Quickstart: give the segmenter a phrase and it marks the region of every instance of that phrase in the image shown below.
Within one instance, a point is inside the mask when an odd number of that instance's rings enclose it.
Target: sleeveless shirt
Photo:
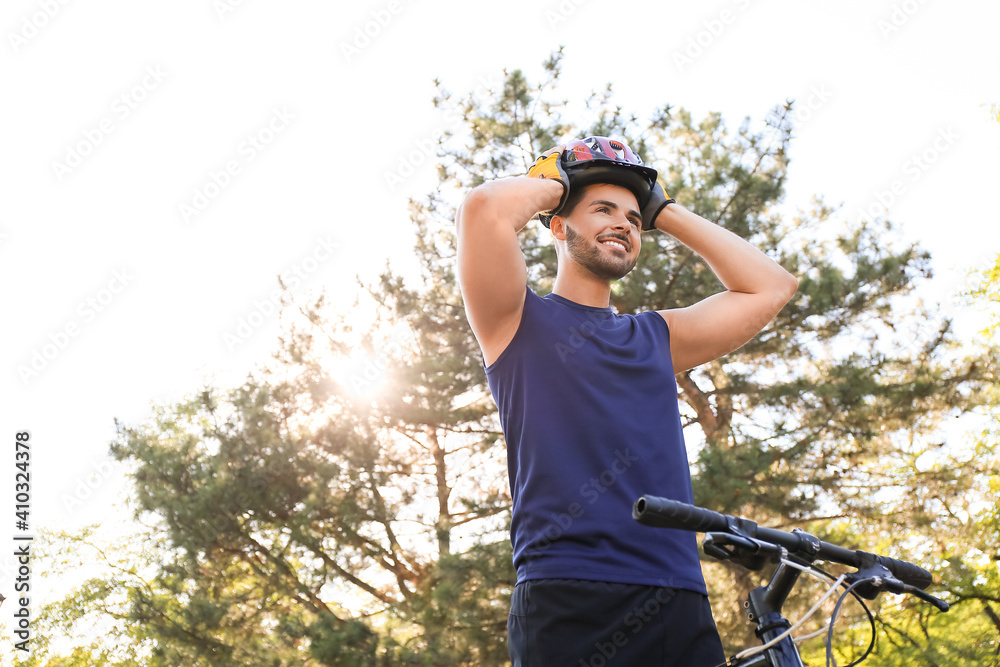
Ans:
[[[507,445],[508,472],[513,504],[511,535],[517,581],[542,578],[569,578],[684,588],[706,594],[695,533],[643,526],[631,518],[632,503],[645,493],[693,503],[690,472],[682,431],[666,321],[654,310],[635,315],[618,315],[609,308],[586,307],[554,294],[539,297],[528,287],[519,329],[503,353],[485,371],[497,406]]]

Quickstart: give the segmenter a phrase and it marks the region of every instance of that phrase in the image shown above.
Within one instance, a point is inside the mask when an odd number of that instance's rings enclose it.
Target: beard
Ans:
[[[599,278],[610,281],[621,279],[633,269],[639,256],[630,257],[631,252],[621,256],[616,256],[616,253],[605,253],[596,241],[590,242],[575,232],[571,226],[566,225],[566,234],[567,250],[570,258]]]

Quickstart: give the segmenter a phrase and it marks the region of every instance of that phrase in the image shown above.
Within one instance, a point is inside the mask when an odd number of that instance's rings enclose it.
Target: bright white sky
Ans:
[[[233,383],[272,352],[280,323],[267,304],[279,274],[298,281],[297,295],[325,287],[349,303],[357,275],[408,264],[412,240],[406,200],[429,192],[435,177],[428,161],[394,188],[385,177],[450,122],[431,103],[434,77],[458,95],[500,83],[503,69],[522,68],[534,79],[551,51],[565,44],[563,95],[578,100],[612,81],[618,105],[645,118],[663,103],[690,108],[697,116],[720,110],[733,130],[747,114],[757,121],[784,98],[798,99],[800,128],[793,146],[787,202],[794,208],[820,193],[848,219],[883,199],[905,237],[933,250],[937,274],[927,296],[963,320],[953,301],[969,267],[981,267],[1000,251],[996,191],[1000,128],[983,105],[1000,102],[1000,62],[994,31],[1000,23],[1000,5],[992,2],[724,0],[703,3],[507,0],[502,3],[414,0],[279,3],[262,0],[189,0],[151,4],[119,0],[7,0],[1,13],[0,86],[5,96],[0,127],[0,311],[3,317],[0,435],[7,440],[8,473],[0,474],[0,505],[11,508],[1,535],[15,535],[13,436],[22,428],[32,431],[32,525],[70,529],[122,517],[120,473],[101,479],[115,417],[134,425],[149,416],[151,403],[176,401],[208,380]],[[12,596],[13,550],[2,547],[0,592]],[[38,594],[59,585],[35,575]]]

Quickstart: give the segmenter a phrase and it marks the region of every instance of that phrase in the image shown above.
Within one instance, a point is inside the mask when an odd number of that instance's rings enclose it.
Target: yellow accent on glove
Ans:
[[[531,177],[555,179],[566,185],[565,174],[560,166],[561,152],[555,152],[545,156],[540,156],[535,162],[529,170],[527,175]]]
[[[527,175],[530,177],[551,179],[560,182],[563,187],[563,195],[558,206],[551,211],[539,213],[539,219],[545,227],[549,227],[552,215],[561,210],[568,199],[570,189],[569,178],[562,166],[562,154],[565,147],[556,147],[553,151],[537,158],[535,162],[529,169]]]

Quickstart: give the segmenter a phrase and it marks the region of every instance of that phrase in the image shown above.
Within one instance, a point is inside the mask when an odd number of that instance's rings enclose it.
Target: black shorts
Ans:
[[[726,658],[707,597],[699,593],[682,589],[568,579],[542,579],[525,581],[516,585],[512,596],[508,627],[509,650],[513,667],[660,667],[716,667],[725,664]]]

